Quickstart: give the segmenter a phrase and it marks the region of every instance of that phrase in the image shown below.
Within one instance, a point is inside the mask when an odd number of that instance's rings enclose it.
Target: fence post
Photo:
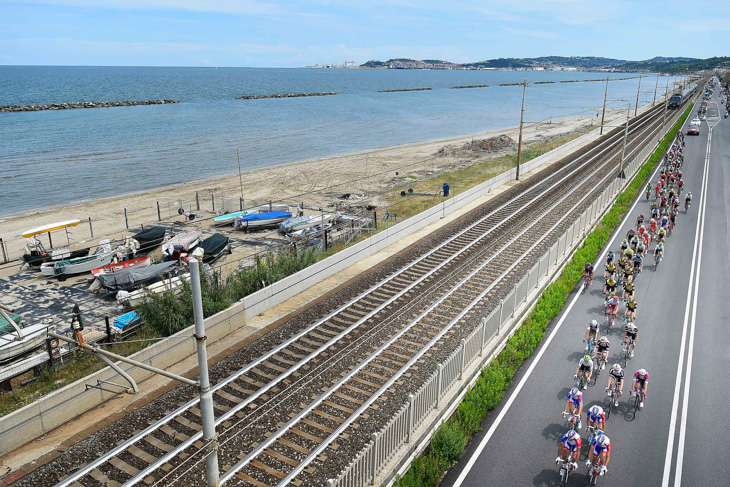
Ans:
[[[460,354],[461,352],[460,369],[458,379],[460,382],[463,378],[463,374],[466,362],[466,339],[462,337],[461,342],[461,349]]]
[[[158,221],[161,221],[161,214],[159,201],[156,202],[157,207]]]
[[[443,366],[440,362],[437,366],[437,383],[436,398],[435,409],[438,409],[440,405],[441,388],[442,384],[442,379],[443,373],[442,375]]]
[[[504,302],[502,298],[501,297],[499,301],[500,313],[500,318],[499,320],[497,334],[501,330],[501,326],[503,322],[503,304]]]
[[[215,212],[215,195],[213,194],[211,194],[212,206],[212,211]]]
[[[199,211],[200,209],[199,194],[197,190],[196,192],[196,211]]]
[[[516,292],[517,288],[517,284],[515,281],[513,288],[513,297],[514,295],[513,304],[513,309],[511,315],[511,317],[514,317],[514,314],[516,310],[517,304]]]
[[[414,419],[413,415],[414,403],[415,396],[413,394],[409,394],[408,398],[407,421],[407,433],[405,443],[408,444],[411,442],[411,436],[413,429],[413,425]]]
[[[0,240],[0,249],[2,250],[3,258],[3,263],[9,262],[8,261],[8,257],[5,245],[5,243],[1,237]]]
[[[244,203],[243,198],[239,198],[239,204],[240,210],[238,211],[243,211],[243,209]]]
[[[90,229],[90,235],[93,240],[94,237],[93,228],[92,224],[92,220],[91,217],[88,217],[88,221]]]
[[[482,327],[482,332],[481,332],[479,356],[482,357],[484,353],[485,342],[486,338],[486,333],[487,319],[486,317],[482,317],[481,321]]]
[[[370,485],[374,485],[376,476],[377,453],[379,433],[374,433],[371,435],[371,439],[373,442],[373,447],[371,450],[372,454],[371,459],[371,473],[372,477],[368,480]]]
[[[112,340],[112,336],[111,332],[110,321],[109,316],[105,316],[105,322],[107,337],[107,341],[111,342]]]
[[[128,209],[124,208],[125,225],[126,225],[127,230],[129,230],[129,227],[127,214],[127,210]]]

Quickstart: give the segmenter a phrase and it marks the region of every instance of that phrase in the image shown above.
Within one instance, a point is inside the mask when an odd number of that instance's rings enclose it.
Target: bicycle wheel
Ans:
[[[569,468],[567,465],[568,462],[563,462],[563,463],[560,470],[561,482],[561,486],[566,487],[569,474]]]
[[[590,471],[589,474],[589,485],[591,486],[595,486],[597,482],[598,472],[597,468],[593,466],[592,466]]]

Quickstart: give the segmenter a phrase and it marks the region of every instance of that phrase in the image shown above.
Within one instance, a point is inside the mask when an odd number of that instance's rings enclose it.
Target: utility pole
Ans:
[[[642,77],[640,74],[639,79],[639,81],[637,91],[636,103],[635,108],[635,116],[637,115],[638,109],[639,97],[641,82]]]
[[[242,181],[240,158],[239,150],[237,147],[238,170],[239,168],[239,181],[240,185],[241,197],[242,201],[244,199]]]
[[[652,103],[652,107],[655,105],[657,92],[658,86],[659,75],[657,75],[656,78],[655,90],[654,94],[654,98]]]
[[[522,103],[520,124],[519,131],[518,150],[517,159],[516,176],[516,180],[519,181],[519,172],[521,160],[523,131],[524,113],[525,101],[527,81],[525,76],[523,84],[523,92]]]
[[[206,455],[207,478],[209,487],[217,487],[219,483],[218,452],[217,437],[215,429],[214,410],[209,378],[206,344],[207,338],[205,334],[202,295],[200,279],[200,264],[197,259],[191,258],[189,262],[195,322],[195,336],[197,347],[199,370],[200,392],[200,401],[203,424],[203,438],[205,443]]]
[[[604,125],[605,115],[607,96],[608,84],[609,78],[607,75],[606,82],[603,107],[601,122],[600,130],[599,135],[603,135],[603,129]]]
[[[663,113],[662,126],[662,127],[658,134],[658,141],[661,140],[661,136],[664,130],[667,110],[668,106],[668,101],[669,99],[667,95],[668,93],[669,76],[667,76],[667,81],[665,91],[665,101],[664,99],[665,105]]]
[[[625,155],[625,151],[627,143],[628,131],[630,112],[630,101],[627,105],[627,117],[625,127],[625,132],[620,163],[619,172],[616,178],[623,179],[627,179],[623,171],[623,167]]]

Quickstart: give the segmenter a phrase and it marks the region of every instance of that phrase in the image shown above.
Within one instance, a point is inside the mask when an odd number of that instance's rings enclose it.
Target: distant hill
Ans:
[[[629,61],[610,58],[587,56],[545,56],[533,58],[500,58],[460,64],[447,61],[430,59],[422,60],[416,60],[408,58],[394,58],[387,61],[372,60],[360,65],[365,68],[426,69],[451,69],[455,68],[478,69],[488,68],[493,69],[540,68],[546,69],[557,68],[574,68],[583,70],[610,69],[620,71],[646,71],[673,74],[685,73],[725,66],[730,66],[730,57],[716,57],[705,59],[700,59],[684,57],[663,57],[659,56],[643,61]]]

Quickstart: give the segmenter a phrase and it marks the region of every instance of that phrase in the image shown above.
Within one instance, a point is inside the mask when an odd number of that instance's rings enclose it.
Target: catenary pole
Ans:
[[[617,177],[625,180],[625,176],[623,174],[623,168],[628,135],[628,130],[630,114],[630,101],[627,107],[627,115],[625,127],[625,131],[622,150],[622,154],[621,156],[619,172]]]
[[[208,487],[215,487],[219,486],[218,451],[217,438],[215,427],[213,402],[209,379],[205,330],[203,312],[202,295],[200,279],[200,264],[197,259],[193,258],[189,260],[195,324],[195,337],[197,345],[200,387],[200,400],[203,423],[203,437],[207,448],[206,464]]]
[[[639,98],[642,75],[639,76],[639,81],[637,91],[636,101],[635,110],[635,117],[637,114],[638,110]]]
[[[522,151],[523,130],[524,116],[525,102],[526,90],[527,82],[525,77],[523,84],[523,92],[520,124],[519,131],[518,150],[517,159],[516,176],[516,180],[519,181],[520,171],[520,167]]]
[[[600,130],[599,135],[602,135],[603,133],[604,124],[606,107],[607,95],[609,77],[607,76],[604,96],[604,100],[602,114]]]
[[[658,87],[659,76],[657,73],[656,80],[655,89],[653,102],[652,103],[652,107],[654,106],[656,102],[656,98]]]

